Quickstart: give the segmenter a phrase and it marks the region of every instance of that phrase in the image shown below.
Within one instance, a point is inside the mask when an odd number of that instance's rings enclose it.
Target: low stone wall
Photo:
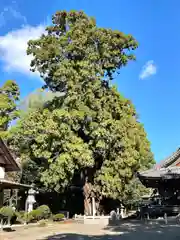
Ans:
[[[84,224],[93,224],[107,226],[109,223],[109,218],[105,218],[101,219],[84,219],[83,223],[84,221]]]
[[[101,225],[106,226],[108,225],[110,220],[110,216],[86,216],[76,215],[75,218],[76,221],[82,223],[86,224],[90,224]]]

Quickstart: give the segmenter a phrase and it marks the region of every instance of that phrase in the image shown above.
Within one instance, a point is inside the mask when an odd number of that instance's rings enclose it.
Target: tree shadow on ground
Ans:
[[[86,235],[75,233],[63,233],[52,236],[49,236],[40,240],[114,240],[118,239],[125,240],[165,240],[169,239],[170,240],[180,239],[180,225],[175,224],[171,224],[155,223],[150,222],[148,223],[143,223],[140,221],[130,221],[126,222],[123,222],[118,225],[120,226],[108,226],[104,228],[101,232],[98,233],[101,235]],[[93,225],[89,225],[89,228],[93,228]]]
[[[10,228],[12,227],[4,227],[3,230],[5,232],[15,232],[17,230]]]
[[[162,240],[168,239],[172,240],[176,239],[180,239],[180,225],[173,221],[169,221],[168,224],[164,224],[164,220],[160,221],[156,221],[151,220],[147,222],[146,222],[139,220],[126,220],[128,221],[123,221],[117,225],[116,223],[114,226],[110,225],[104,229],[111,232],[111,234],[115,233],[121,235],[122,233],[121,240],[125,239],[130,240],[130,239],[147,240],[151,239],[152,240],[159,239],[157,240]]]
[[[71,233],[66,233],[64,234],[60,234],[52,236],[50,236],[44,239],[40,239],[43,240],[114,240],[119,239],[119,236],[103,235],[86,235]]]

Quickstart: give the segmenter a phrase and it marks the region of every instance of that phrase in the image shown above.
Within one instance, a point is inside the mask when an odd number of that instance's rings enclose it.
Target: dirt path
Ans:
[[[0,240],[43,240],[48,239],[52,240],[56,239],[57,240],[62,238],[63,239],[70,239],[68,238],[64,238],[66,233],[69,236],[71,240],[71,233],[74,237],[77,234],[81,235],[85,234],[86,235],[93,235],[97,233],[97,235],[102,234],[103,234],[103,227],[101,226],[96,225],[90,226],[92,225],[76,224],[49,224],[48,226],[44,227],[37,227],[33,226],[31,227],[20,227],[11,232],[6,232],[0,233]],[[60,235],[62,234],[61,238],[57,238],[57,235],[61,234]],[[77,238],[73,237],[74,240]],[[78,235],[78,239],[80,239]]]
[[[104,228],[103,226],[98,225],[70,224],[55,224],[49,225],[45,227],[25,227],[17,228],[16,231],[3,233],[4,236],[0,235],[0,240],[114,240],[118,239],[125,240],[171,240],[175,240],[180,239],[180,225],[170,224],[166,225],[162,224],[146,224],[136,221],[132,222],[123,223],[119,226],[109,227]]]

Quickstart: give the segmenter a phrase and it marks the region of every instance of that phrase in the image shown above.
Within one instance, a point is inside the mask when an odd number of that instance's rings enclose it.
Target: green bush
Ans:
[[[47,220],[43,219],[41,221],[40,219],[38,226],[41,227],[45,227],[47,224],[48,223]]]
[[[11,225],[14,224],[18,223],[17,222],[17,217],[16,212],[13,217],[12,217],[10,221]]]
[[[5,206],[0,209],[0,214],[5,217],[12,218],[15,214],[15,212],[13,208],[11,207]]]
[[[36,210],[32,210],[29,214],[31,219],[35,221],[39,221],[41,218],[42,213],[41,212],[39,209],[34,209]]]
[[[62,221],[64,218],[65,217],[64,214],[60,213],[59,214],[55,214],[53,217],[53,221]]]
[[[8,224],[10,224],[11,219],[15,216],[15,212],[13,208],[8,206],[5,206],[1,208],[0,211],[0,215],[1,221],[5,221],[4,220],[8,221]]]
[[[29,213],[21,212],[15,214],[17,214],[17,218],[19,222],[26,222],[28,223],[35,222],[45,219],[49,219],[51,215],[51,212],[48,206],[44,205],[42,205],[37,208],[38,209],[33,210]]]
[[[29,213],[25,213],[24,216],[24,221],[27,223],[29,223],[33,221],[33,218],[31,214]]]
[[[16,217],[16,221],[20,223],[24,223],[26,220],[26,215],[25,211],[19,211],[21,212],[17,212],[15,213],[17,218]]]
[[[32,222],[36,222],[40,220],[41,218],[41,213],[38,209],[34,209],[36,210],[32,210],[30,213],[26,213],[25,216],[25,221],[28,223]]]
[[[39,213],[39,214],[40,219],[38,220],[42,219],[46,219],[50,218],[51,214],[50,208],[46,205],[42,205],[40,206],[36,209]]]

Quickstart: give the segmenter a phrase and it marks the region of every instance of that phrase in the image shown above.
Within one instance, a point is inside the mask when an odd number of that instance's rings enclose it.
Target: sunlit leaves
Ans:
[[[53,25],[47,28],[47,34],[36,40],[31,40],[28,45],[28,53],[34,56],[31,64],[32,70],[37,70],[44,79],[46,88],[56,94],[64,92],[64,96],[49,101],[48,105],[35,109],[22,117],[16,128],[12,130],[12,143],[20,152],[24,162],[30,162],[29,172],[34,169],[34,178],[27,180],[31,183],[34,179],[48,188],[60,192],[72,185],[83,186],[86,176],[91,184],[97,197],[109,197],[124,200],[130,191],[126,191],[136,171],[140,169],[149,167],[153,162],[153,158],[144,128],[138,121],[136,111],[131,101],[123,97],[110,82],[117,72],[131,60],[135,59],[133,50],[137,48],[137,42],[132,36],[110,29],[100,28],[96,26],[95,20],[89,17],[82,12],[72,11],[68,12],[60,11],[53,16]]]
[[[19,116],[19,112],[17,108],[17,102],[19,99],[19,88],[15,81],[9,80],[7,80],[1,88],[0,86],[0,137],[2,137],[2,138],[7,136],[7,131],[10,124],[12,120],[14,120]]]

